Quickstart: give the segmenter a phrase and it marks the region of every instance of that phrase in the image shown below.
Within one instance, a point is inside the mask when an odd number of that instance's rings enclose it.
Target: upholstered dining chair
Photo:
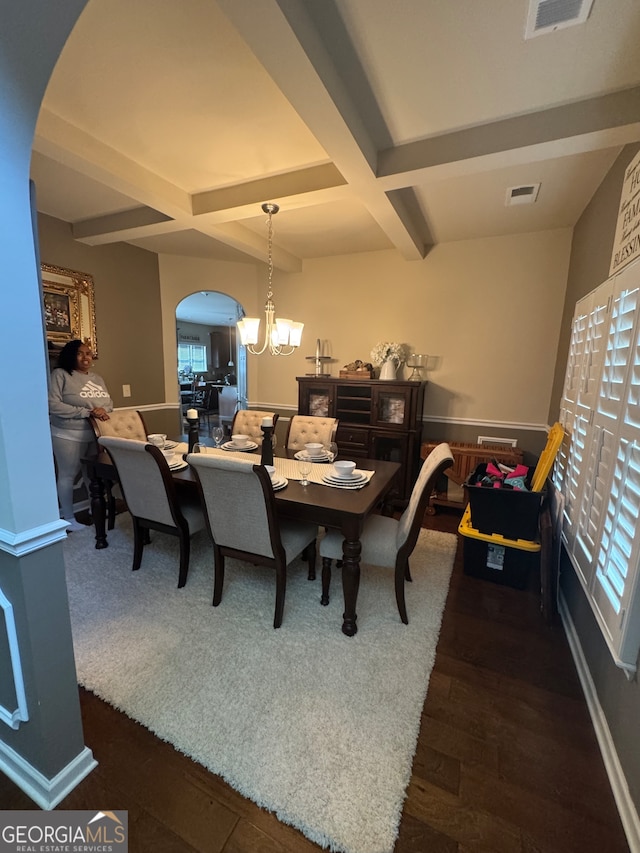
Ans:
[[[302,451],[307,443],[317,442],[326,445],[335,440],[338,424],[338,419],[301,415],[296,415],[291,417],[287,431],[285,445],[288,450]]]
[[[145,544],[148,544],[148,531],[152,529],[179,537],[180,557],[178,587],[183,587],[186,583],[189,564],[191,536],[205,528],[205,520],[201,504],[197,497],[184,496],[177,493],[168,464],[161,450],[143,441],[115,437],[101,436],[97,442],[107,450],[115,466],[122,492],[133,522],[134,540],[133,571],[140,568]]]
[[[198,481],[214,552],[214,583],[213,606],[218,606],[222,598],[225,570],[225,557],[230,556],[275,569],[276,581],[276,600],[273,626],[278,629],[282,623],[286,588],[286,569],[295,557],[307,547],[309,563],[315,565],[317,526],[311,523],[296,522],[278,518],[272,484],[269,475],[263,466],[253,464],[251,460],[223,458],[220,454],[190,454],[187,458],[194,471]]]
[[[126,409],[124,410],[115,410],[110,413],[109,420],[102,421],[91,418],[90,420],[97,438],[105,436],[133,439],[146,442],[147,438],[147,429],[142,415],[138,410]]]
[[[411,494],[407,507],[399,519],[378,515],[370,515],[365,522],[361,538],[361,563],[394,569],[396,602],[402,623],[408,624],[404,590],[405,581],[411,581],[409,558],[415,547],[429,498],[440,475],[453,464],[453,456],[447,443],[441,443],[432,451],[424,462]],[[328,603],[332,559],[341,560],[343,556],[343,536],[338,530],[330,530],[320,541],[320,554],[322,558],[322,603]]]
[[[272,418],[274,430],[278,417],[276,413],[267,411],[247,410],[238,410],[235,415],[231,427],[231,434],[244,434],[250,436],[250,439],[260,446],[262,445],[263,435],[261,428],[262,419],[268,417]]]
[[[138,410],[126,409],[124,410],[115,410],[111,412],[108,420],[100,421],[90,417],[90,421],[97,439],[103,436],[117,437],[147,442],[147,429],[142,415]],[[116,513],[116,500],[113,494],[113,483],[105,480],[105,486],[107,506],[107,523],[109,531],[114,528]]]

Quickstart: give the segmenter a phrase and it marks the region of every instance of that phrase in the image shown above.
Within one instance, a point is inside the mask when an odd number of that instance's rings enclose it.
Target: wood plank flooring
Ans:
[[[560,625],[547,626],[541,618],[535,577],[523,592],[464,575],[460,544],[445,612],[437,655],[422,718],[421,731],[395,853],[628,853],[627,845],[565,636]],[[244,798],[220,780],[93,695],[80,690],[86,742],[100,764],[61,804],[60,809],[128,809],[131,853],[312,853],[320,848]],[[0,774],[0,809],[31,809],[35,806],[12,782]],[[455,533],[460,516],[454,511],[442,509],[425,519],[425,526]]]

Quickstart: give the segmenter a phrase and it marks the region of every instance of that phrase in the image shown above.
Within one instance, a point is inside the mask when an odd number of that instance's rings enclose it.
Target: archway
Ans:
[[[242,307],[233,297],[218,291],[208,290],[195,292],[181,300],[176,307],[176,363],[180,397],[183,414],[196,395],[205,394],[211,417],[228,424],[236,408],[246,408],[247,394],[247,370],[246,349],[239,344],[235,322],[245,314]],[[206,427],[210,426],[209,415]]]

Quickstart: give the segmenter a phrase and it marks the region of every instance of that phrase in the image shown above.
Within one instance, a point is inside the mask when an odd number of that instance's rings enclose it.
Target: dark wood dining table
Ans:
[[[314,483],[303,486],[298,480],[290,479],[286,488],[275,492],[277,512],[281,517],[310,522],[319,526],[340,529],[344,537],[342,574],[344,603],[342,631],[347,637],[357,634],[357,619],[356,608],[360,576],[361,533],[366,519],[384,500],[393,489],[396,476],[401,467],[399,463],[373,459],[358,459],[358,468],[376,472],[367,485],[360,489],[342,489]],[[96,532],[96,549],[108,547],[106,531],[106,507],[104,481],[117,482],[114,466],[105,450],[101,451],[96,458],[88,461],[91,495],[91,509]],[[192,469],[185,468],[172,472],[172,479],[178,489],[194,489],[198,485]],[[256,465],[261,460],[256,452]],[[280,455],[287,455],[287,451],[280,451]]]

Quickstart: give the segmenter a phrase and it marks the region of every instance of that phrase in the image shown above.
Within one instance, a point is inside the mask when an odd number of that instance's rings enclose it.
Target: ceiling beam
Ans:
[[[394,147],[380,152],[377,175],[386,190],[426,183],[436,172],[439,179],[454,173],[461,174],[495,167],[495,154],[503,166],[511,162],[503,155],[513,152],[517,162],[529,162],[533,160],[620,145],[640,138],[638,134],[640,115],[640,86],[618,92],[440,135]],[[540,150],[541,156],[535,157],[536,148]]]
[[[357,96],[351,93],[344,78],[338,72],[331,56],[331,45],[327,45],[309,16],[308,7],[300,0],[261,0],[260,4],[252,0],[218,0],[219,6],[235,27],[327,153],[369,212],[403,256],[409,260],[422,259],[426,252],[424,241],[416,237],[417,229],[409,230],[382,186],[377,183],[375,172],[378,157],[376,142],[365,123],[357,106]],[[334,7],[330,0],[326,0],[328,10]],[[344,32],[340,43],[345,50]],[[422,231],[428,230],[423,220]]]

